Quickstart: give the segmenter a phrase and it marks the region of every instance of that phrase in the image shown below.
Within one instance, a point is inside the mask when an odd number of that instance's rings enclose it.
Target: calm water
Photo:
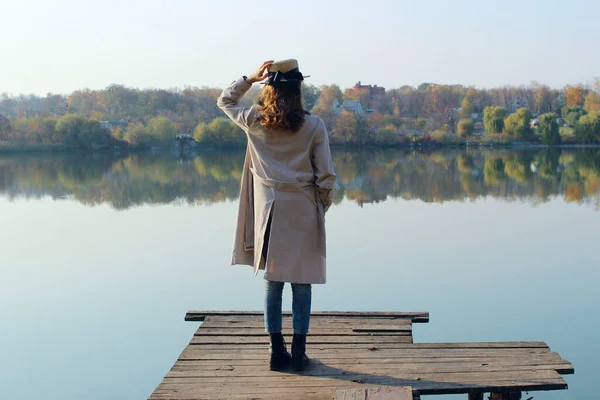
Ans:
[[[181,159],[172,155],[0,156],[0,399],[144,399],[154,390],[198,325],[182,321],[187,309],[262,309],[263,279],[253,277],[251,267],[229,267],[238,187],[244,152],[222,152]],[[534,393],[536,399],[596,399],[595,375],[600,357],[597,285],[600,277],[600,151],[542,151],[348,152],[333,152],[339,180],[335,205],[328,214],[328,285],[314,287],[314,310],[376,310],[431,311],[431,323],[415,326],[415,341],[478,341],[541,340],[574,364],[577,374],[565,377],[571,387],[568,392]]]

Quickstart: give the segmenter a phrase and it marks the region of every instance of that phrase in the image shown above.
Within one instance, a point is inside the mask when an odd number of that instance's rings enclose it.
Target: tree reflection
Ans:
[[[336,205],[346,200],[361,205],[386,201],[388,197],[427,202],[464,201],[488,196],[506,200],[524,200],[534,205],[561,196],[566,202],[600,204],[600,149],[574,150],[553,149],[515,151],[505,150],[452,150],[429,152],[386,150],[333,151],[333,158],[338,177],[334,199]],[[137,153],[121,156],[102,153],[86,155],[5,155],[0,157],[0,195],[10,199],[50,197],[54,199],[70,198],[87,205],[107,204],[116,209],[122,209],[149,204],[208,204],[237,199],[245,152],[240,150],[205,152],[183,158],[169,154],[157,154]]]

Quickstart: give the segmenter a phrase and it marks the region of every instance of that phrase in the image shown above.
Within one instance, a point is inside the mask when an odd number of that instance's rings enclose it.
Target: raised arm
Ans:
[[[232,121],[245,130],[256,121],[256,109],[254,106],[249,108],[241,106],[239,103],[244,94],[249,90],[253,83],[261,81],[268,77],[268,68],[274,61],[266,61],[253,73],[247,77],[241,78],[233,83],[223,91],[217,101],[218,106]]]
[[[333,189],[336,179],[330,150],[327,130],[322,120],[319,120],[317,128],[315,132],[312,151],[312,162],[315,178],[315,183],[317,187],[317,192],[319,199],[323,205],[326,212],[333,202]]]
[[[242,78],[234,82],[222,92],[217,101],[218,106],[232,121],[245,130],[254,122],[256,109],[253,107],[247,108],[239,104],[240,100],[243,96],[250,88],[252,85]]]

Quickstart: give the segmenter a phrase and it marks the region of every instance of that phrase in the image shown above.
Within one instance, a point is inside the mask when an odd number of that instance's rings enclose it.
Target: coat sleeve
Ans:
[[[255,106],[248,108],[240,105],[239,103],[244,94],[251,88],[251,85],[242,78],[233,82],[233,83],[222,92],[217,101],[218,107],[235,123],[241,128],[246,131],[256,120],[258,115]]]
[[[315,183],[317,187],[317,194],[324,207],[324,211],[327,211],[333,202],[333,189],[336,179],[330,150],[327,130],[323,121],[319,120],[313,141],[312,154],[312,162],[314,173],[316,178]]]

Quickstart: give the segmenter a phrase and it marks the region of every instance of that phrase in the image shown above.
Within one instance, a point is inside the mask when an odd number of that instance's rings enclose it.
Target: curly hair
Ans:
[[[256,100],[260,114],[259,121],[261,125],[267,128],[274,129],[288,130],[292,132],[296,132],[300,129],[304,122],[305,116],[310,114],[305,109],[302,97],[301,82],[280,82],[276,87],[267,84],[261,91]]]

